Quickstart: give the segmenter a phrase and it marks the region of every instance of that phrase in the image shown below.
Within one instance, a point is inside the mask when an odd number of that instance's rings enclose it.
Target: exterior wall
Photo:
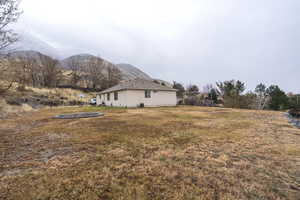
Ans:
[[[176,96],[176,92],[168,91],[155,91],[157,92],[151,91],[151,98],[145,98],[145,91],[143,90],[128,90],[127,93],[127,106],[130,107],[137,107],[142,103],[143,103],[145,107],[150,107],[169,106],[176,106],[177,102]]]
[[[110,100],[107,100],[107,95],[109,94],[101,94],[101,98],[100,95],[97,95],[97,105],[102,105],[100,104],[105,103],[106,106],[123,107],[126,107],[127,105],[127,96],[126,91],[118,91],[118,100],[114,100],[114,92],[111,92],[110,95]]]
[[[170,106],[176,106],[177,102],[176,92],[174,91],[151,91],[151,98],[145,98],[145,91],[143,90],[127,90],[123,91],[118,91],[118,97],[119,97],[117,101],[114,100],[114,96],[113,91],[110,95],[110,101],[107,100],[107,94],[102,94],[102,98],[100,99],[98,94],[97,97],[97,105],[101,105],[103,101],[107,106],[132,107],[136,107],[140,106],[141,103],[143,103],[145,107],[149,107]]]

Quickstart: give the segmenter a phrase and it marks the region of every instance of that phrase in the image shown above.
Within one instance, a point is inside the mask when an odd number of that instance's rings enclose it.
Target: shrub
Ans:
[[[67,104],[72,106],[79,105],[85,105],[85,102],[73,100],[71,102],[70,100]]]

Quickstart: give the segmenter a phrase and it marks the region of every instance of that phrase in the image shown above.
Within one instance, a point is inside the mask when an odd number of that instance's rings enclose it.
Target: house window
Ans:
[[[151,98],[151,91],[149,90],[145,90],[145,98]]]
[[[110,101],[110,93],[107,93],[107,101]]]
[[[114,92],[114,99],[115,101],[118,100],[118,92]]]

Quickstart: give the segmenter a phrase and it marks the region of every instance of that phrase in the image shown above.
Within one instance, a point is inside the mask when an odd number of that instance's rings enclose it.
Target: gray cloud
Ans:
[[[277,84],[285,90],[300,93],[300,86],[299,82],[300,70],[299,54],[300,50],[300,20],[299,16],[300,4],[299,0],[253,0],[249,1],[243,0],[211,0],[167,1],[161,5],[159,0],[152,4],[148,3],[144,7],[140,2],[149,2],[133,0],[119,6],[106,5],[106,1],[101,1],[101,4],[92,1],[79,13],[80,8],[78,3],[73,5],[66,0],[59,10],[51,15],[38,10],[45,9],[42,4],[38,5],[29,0],[23,2],[24,14],[18,25],[40,35],[51,44],[57,47],[67,55],[79,53],[91,53],[107,59],[115,63],[129,63],[137,66],[152,76],[170,81],[175,80],[186,84],[196,83],[202,86],[207,83],[213,83],[218,80],[239,79],[246,82],[249,89],[253,89],[258,83]],[[46,0],[42,3],[51,7],[51,2],[60,2]],[[64,6],[69,12],[63,11]]]

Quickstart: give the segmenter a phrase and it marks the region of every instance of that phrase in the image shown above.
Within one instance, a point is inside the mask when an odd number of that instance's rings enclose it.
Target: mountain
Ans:
[[[125,80],[130,80],[139,78],[140,79],[152,80],[152,78],[147,74],[142,71],[136,67],[133,66],[129,64],[117,64],[116,66],[118,67],[122,74],[122,78]]]
[[[72,65],[78,65],[80,67],[85,67],[93,61],[102,62],[103,60],[104,59],[88,54],[77,54],[79,55],[74,55],[64,59],[60,61],[61,65],[65,68],[67,69],[71,69],[72,67]]]
[[[59,65],[63,68],[69,70],[73,70],[77,67],[83,69],[87,68],[93,64],[96,63],[98,67],[99,67],[103,74],[107,74],[109,68],[118,69],[121,73],[122,80],[130,80],[139,78],[140,79],[152,80],[152,78],[148,75],[139,69],[129,64],[118,64],[116,65],[108,61],[96,56],[89,54],[78,54],[59,61]],[[15,60],[15,59],[27,61],[33,61],[38,64],[41,65],[50,59],[51,57],[37,51],[29,50],[22,51],[17,51],[7,54],[10,60]]]
[[[39,53],[40,54],[46,55],[55,59],[60,60],[60,64],[66,69],[70,69],[71,65],[75,63],[80,67],[86,66],[95,61],[102,64],[99,66],[102,68],[104,73],[110,67],[118,69],[121,71],[121,75],[123,80],[130,80],[140,78],[140,79],[153,80],[150,76],[134,66],[129,64],[114,64],[99,57],[88,54],[82,54],[76,55],[66,58],[66,55],[56,48],[49,42],[46,39],[30,30],[21,29],[17,31],[19,37],[19,41],[9,47],[8,52],[12,52],[17,51],[14,55],[19,57],[28,58],[30,57],[35,58],[39,57]],[[66,59],[61,60],[63,58]]]
[[[45,65],[45,63],[51,60],[53,60],[52,57],[48,56],[36,51],[17,51],[7,54],[6,58],[10,61],[18,60],[29,61],[41,66]]]
[[[108,73],[108,69],[111,68],[118,69],[114,64],[99,57],[93,55],[87,54],[78,54],[80,55],[75,55],[67,58],[60,61],[61,66],[65,68],[66,69],[71,70],[76,68],[78,69],[79,68],[83,70],[83,71],[88,68],[88,67],[97,64],[95,65],[102,69],[100,69],[102,73],[106,74]]]
[[[75,64],[75,66],[83,68],[83,69],[94,62],[100,63],[99,64],[99,66],[104,73],[107,73],[107,70],[109,67],[114,68],[120,70],[122,79],[125,80],[130,80],[138,78],[143,79],[152,80],[152,78],[148,75],[139,69],[129,64],[118,64],[116,65],[99,57],[88,54],[78,54],[80,55],[75,55],[67,58],[61,61],[61,65],[67,69],[71,69]]]

